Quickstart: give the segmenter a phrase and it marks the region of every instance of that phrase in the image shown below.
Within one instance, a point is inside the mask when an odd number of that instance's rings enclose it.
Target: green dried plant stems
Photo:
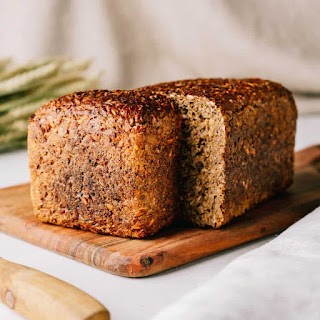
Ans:
[[[22,106],[35,100],[44,98],[45,97],[49,97],[54,96],[52,93],[56,87],[60,87],[69,84],[70,82],[77,81],[83,78],[78,75],[71,74],[73,75],[61,75],[49,80],[45,82],[45,85],[32,90],[26,92],[22,95],[16,95],[8,100],[9,101],[0,103],[0,113],[8,112],[12,109],[20,108]]]
[[[22,120],[19,120],[15,121],[8,127],[10,131],[23,132],[25,132],[26,133],[28,129],[28,121]]]
[[[91,60],[87,59],[80,59],[68,60],[59,58],[32,63],[7,71],[6,68],[9,63],[8,59],[4,60],[0,60],[0,152],[12,150],[25,147],[27,134],[28,118],[42,105],[49,101],[58,97],[72,92],[93,89],[98,86],[101,74],[97,74],[89,78],[83,73],[88,69],[91,64]]]
[[[50,100],[51,99],[46,97],[32,102],[24,105],[22,105],[18,108],[13,109],[4,115],[0,117],[0,127],[5,126],[10,124],[16,120],[23,118],[27,118],[30,116],[39,108],[44,104]]]
[[[0,117],[0,128],[10,124],[15,121],[22,118],[27,118],[33,114],[40,107],[47,102],[60,96],[70,93],[70,92],[81,91],[95,87],[97,84],[99,78],[95,77],[90,79],[82,79],[70,83],[66,86],[59,87],[51,91],[51,96],[45,96],[33,101],[27,102],[24,104],[19,105],[18,107],[12,108],[6,113]],[[24,99],[27,101],[28,98]],[[1,111],[1,105],[0,108]]]
[[[72,92],[82,91],[92,89],[98,86],[100,75],[97,75],[89,79],[80,79],[77,81],[71,82],[65,86],[58,87],[51,92],[54,96],[54,98],[62,96]]]
[[[10,127],[6,128],[9,130],[4,134],[0,134],[0,152],[3,152],[12,150],[20,148],[25,148],[27,144],[27,138],[28,122],[26,121],[21,120],[14,122]]]
[[[7,102],[0,103],[0,116],[1,118],[1,114],[8,112],[12,109],[17,109],[26,104],[38,99],[39,98],[38,95],[30,94],[24,94],[21,96],[16,96],[16,98],[11,99]]]
[[[13,124],[6,132],[2,132],[0,135],[0,146],[6,144],[17,141],[25,140],[27,139],[28,125],[26,121],[20,120]]]
[[[4,59],[0,59],[0,77],[1,79],[1,75],[4,73],[11,61],[11,59],[10,58],[6,58]]]
[[[18,131],[13,131],[6,133],[8,134],[0,135],[0,145],[8,143],[12,141],[15,141],[20,140],[24,138],[26,138],[27,134],[27,130],[16,130]]]
[[[33,70],[53,62],[61,61],[59,62],[62,63],[61,59],[46,59],[36,62],[30,62],[16,68],[12,69],[9,70],[2,75],[1,74],[0,81],[8,79],[20,74]]]
[[[90,59],[73,59],[75,60],[70,60],[63,62],[59,70],[59,72],[64,73],[74,72],[75,71],[80,72],[84,71],[88,69],[92,63],[92,60]]]
[[[24,107],[25,104],[30,104],[34,101],[39,100],[44,100],[48,101],[68,93],[78,91],[85,90],[96,87],[98,85],[99,77],[97,76],[89,79],[81,78],[78,73],[76,73],[69,75],[65,75],[52,79],[46,83],[46,85],[31,92],[27,95],[20,98],[14,99],[9,101],[5,103],[0,103],[0,124],[1,122],[1,114],[6,112],[10,113],[10,110],[17,110]],[[18,111],[12,111],[14,115]]]
[[[0,145],[0,153],[11,151],[18,149],[21,149],[26,148],[27,144],[26,137],[24,137],[24,138],[20,140],[16,140],[1,144]]]
[[[6,112],[15,107],[19,107],[19,105],[25,104],[33,100],[38,99],[42,97],[51,95],[55,97],[57,96],[57,94],[53,95],[52,92],[66,85],[67,87],[70,83],[85,80],[85,79],[82,75],[83,71],[73,70],[69,67],[68,69],[73,71],[67,72],[62,73],[60,68],[58,73],[47,80],[43,81],[42,85],[27,91],[21,92],[24,94],[17,93],[9,96],[6,102],[2,102],[0,97],[0,114]],[[78,65],[82,68],[90,66],[88,60],[81,63],[81,65],[79,61]],[[72,66],[75,67],[75,65]]]
[[[69,86],[71,83],[81,81],[85,79],[81,74],[81,72],[73,72],[69,74],[58,74],[54,77],[45,82],[43,86],[39,88],[34,91],[33,95],[41,96],[46,95],[54,95],[53,92],[58,88],[64,87],[65,86]]]
[[[52,61],[44,65],[42,65],[34,69],[28,70],[8,78],[4,79],[0,81],[0,94],[1,96],[13,93],[18,91],[25,90],[30,88],[35,87],[42,81],[57,72],[60,62],[56,61]]]

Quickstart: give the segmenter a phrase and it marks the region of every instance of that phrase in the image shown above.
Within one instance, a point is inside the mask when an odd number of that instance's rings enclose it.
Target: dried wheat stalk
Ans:
[[[27,128],[28,118],[43,104],[48,101],[72,92],[92,89],[98,86],[100,75],[95,75],[88,78],[85,74],[91,63],[90,60],[77,60],[53,59],[27,64],[15,69],[10,68],[10,59],[0,60],[0,152],[26,147]]]

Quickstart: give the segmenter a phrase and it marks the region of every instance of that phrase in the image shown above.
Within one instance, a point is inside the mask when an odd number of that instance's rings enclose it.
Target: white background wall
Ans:
[[[129,88],[161,81],[198,77],[263,77],[281,82],[293,90],[303,92],[320,92],[320,2],[316,0],[270,0],[266,1],[248,0],[123,0],[0,0],[0,56],[9,56],[18,61],[23,61],[55,55],[65,55],[73,57],[92,57],[95,62],[93,70],[104,70],[102,88]]]

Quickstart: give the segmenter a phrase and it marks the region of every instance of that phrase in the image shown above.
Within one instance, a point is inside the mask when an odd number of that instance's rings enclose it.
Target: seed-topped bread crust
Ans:
[[[151,92],[173,93],[179,95],[187,96],[188,95],[205,98],[219,106],[219,107],[224,114],[237,112],[257,101],[265,99],[271,96],[278,97],[285,96],[294,106],[294,101],[291,92],[280,84],[272,81],[257,78],[235,79],[230,79],[216,78],[210,79],[198,78],[200,79],[195,79],[161,83],[143,88],[143,90],[147,89]]]
[[[135,91],[112,91],[96,90],[67,95],[48,103],[41,108],[30,118],[28,144],[31,176],[31,195],[36,216],[42,221],[55,224],[119,236],[141,238],[152,234],[171,223],[177,210],[177,160],[180,144],[181,115],[172,99],[160,94],[145,95]]]

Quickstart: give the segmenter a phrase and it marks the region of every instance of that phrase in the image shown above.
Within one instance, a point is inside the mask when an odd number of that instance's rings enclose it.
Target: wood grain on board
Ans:
[[[315,146],[296,153],[295,181],[288,191],[261,204],[252,210],[218,230],[180,227],[170,227],[154,236],[147,239],[128,239],[102,235],[41,223],[33,215],[28,184],[11,187],[0,190],[0,231],[42,247],[59,253],[108,272],[127,277],[142,277],[158,273],[242,244],[282,231],[320,205],[320,146]]]

